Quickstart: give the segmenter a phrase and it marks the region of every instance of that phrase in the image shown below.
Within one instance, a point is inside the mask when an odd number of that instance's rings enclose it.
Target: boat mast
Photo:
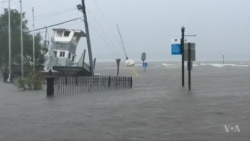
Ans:
[[[121,41],[123,48],[124,54],[125,52],[126,60],[128,60],[128,56],[125,48],[123,40],[120,32],[118,24],[117,23],[117,27],[118,31]]]

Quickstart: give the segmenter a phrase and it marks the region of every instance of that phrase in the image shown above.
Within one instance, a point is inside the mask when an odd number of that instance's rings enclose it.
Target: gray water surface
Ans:
[[[160,63],[150,64],[146,72],[138,65],[136,68],[140,76],[134,78],[134,85],[133,89],[126,89],[68,95],[58,96],[51,98],[46,98],[46,90],[36,91],[26,91],[20,90],[11,84],[0,82],[0,140],[91,140],[95,141],[100,140],[113,140],[117,141],[124,140],[186,140],[250,140],[250,67],[237,67],[233,66],[217,67],[205,65],[194,67],[192,74],[192,92],[186,89],[181,87],[180,67],[164,67]],[[97,68],[97,72],[115,74],[115,65],[100,64]],[[131,75],[127,67],[121,67],[120,75]],[[225,128],[225,124],[231,130],[227,131]]]

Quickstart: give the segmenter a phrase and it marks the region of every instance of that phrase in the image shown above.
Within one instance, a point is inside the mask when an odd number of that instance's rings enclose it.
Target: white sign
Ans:
[[[227,124],[229,125],[224,125],[225,131],[225,132],[230,133],[230,132],[235,133],[239,133],[240,131],[239,125],[231,125]]]

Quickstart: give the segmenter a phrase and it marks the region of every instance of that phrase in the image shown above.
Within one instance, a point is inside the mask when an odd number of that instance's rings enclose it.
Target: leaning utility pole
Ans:
[[[86,11],[85,4],[84,0],[82,0],[82,5],[81,9],[83,13],[84,21],[85,25],[85,29],[87,41],[88,51],[89,56],[90,70],[91,75],[94,75],[94,68],[93,63],[92,52],[90,38],[88,25]]]

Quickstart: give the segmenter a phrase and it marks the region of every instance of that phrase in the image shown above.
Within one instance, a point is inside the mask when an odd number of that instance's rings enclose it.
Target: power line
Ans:
[[[101,34],[96,34],[100,36],[100,38],[102,38],[105,44],[112,50],[114,57],[118,57],[119,56],[113,47],[113,45],[111,45],[109,41],[106,40],[105,35]],[[94,27],[94,25],[91,26],[93,26],[93,30],[94,30],[99,33],[101,32],[98,32],[97,28]]]
[[[102,40],[103,40],[107,47],[109,47],[112,51],[113,54],[112,54],[115,58],[119,56],[115,50],[114,49],[113,47],[112,49],[112,45],[110,45],[108,41],[100,34],[98,34]],[[97,30],[95,28],[92,29]]]
[[[80,19],[81,19],[83,18],[80,17],[76,18],[65,21],[55,24],[47,26],[40,28],[32,30],[27,31],[26,33],[27,33],[40,30],[43,29],[55,26],[67,23],[73,21]]]
[[[4,0],[0,1],[0,3],[7,3],[9,1],[7,0]],[[12,1],[14,0],[9,0]]]
[[[119,56],[117,52],[114,47],[113,43],[111,42],[109,41],[111,40],[107,40],[106,36],[107,38],[106,34],[105,36],[103,32],[100,32],[100,30],[98,30],[94,24],[91,24],[92,28],[97,32],[95,33],[100,33],[96,35],[98,35],[102,38],[105,44],[112,50],[114,57],[118,57]]]
[[[123,46],[122,45],[118,37],[119,36],[115,36],[118,34],[114,34],[117,32],[114,32],[114,27],[113,29],[110,23],[104,14],[104,13],[101,9],[99,5],[96,0],[95,1],[95,3],[102,16],[104,20],[107,24],[110,29],[110,30],[113,34],[115,39],[116,39],[116,43],[117,42],[119,46]]]
[[[100,22],[96,22],[98,21],[94,18],[90,11],[87,9],[88,13],[91,15],[92,15],[91,17],[90,15],[92,21],[94,21],[94,22],[97,26],[97,28],[98,26],[100,30],[101,28],[101,32],[98,33],[103,33],[104,35],[113,46],[110,47],[116,46],[112,40],[110,38],[107,33],[106,31],[105,33],[105,31],[99,23]],[[116,47],[115,49],[117,49]]]
[[[50,12],[38,15],[35,16],[36,21],[42,19],[55,16],[65,14],[66,12],[70,12],[76,10],[76,8],[71,8],[67,9],[55,11]],[[27,17],[27,19],[31,19],[33,17]]]

